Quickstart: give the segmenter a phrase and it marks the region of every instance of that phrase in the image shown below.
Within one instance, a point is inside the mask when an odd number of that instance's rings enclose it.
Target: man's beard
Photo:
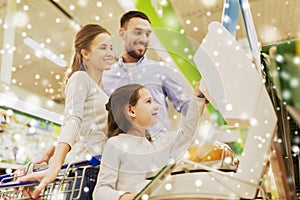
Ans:
[[[134,51],[128,51],[127,53],[132,57],[136,59],[139,59],[143,57],[144,55],[144,53],[140,54],[138,54]]]

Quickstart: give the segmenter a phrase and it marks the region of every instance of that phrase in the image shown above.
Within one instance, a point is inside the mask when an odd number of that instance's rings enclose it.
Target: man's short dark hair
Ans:
[[[151,22],[147,15],[144,13],[140,11],[128,11],[128,12],[124,14],[121,18],[120,23],[120,27],[123,28],[128,21],[132,18],[139,17],[137,18],[141,18],[148,21],[151,25]]]

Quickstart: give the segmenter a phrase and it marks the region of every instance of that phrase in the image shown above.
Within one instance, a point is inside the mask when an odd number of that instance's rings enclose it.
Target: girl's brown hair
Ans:
[[[137,84],[128,84],[117,89],[112,93],[107,104],[106,105],[106,109],[108,112],[108,138],[118,135],[121,133],[126,133],[130,129],[132,125],[128,115],[126,113],[126,109],[130,106],[135,106],[139,99],[139,92],[141,88],[145,88],[141,85]]]

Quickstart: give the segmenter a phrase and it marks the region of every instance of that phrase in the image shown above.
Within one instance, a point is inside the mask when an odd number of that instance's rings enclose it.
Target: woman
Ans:
[[[109,32],[101,26],[94,24],[88,24],[83,27],[76,35],[74,43],[75,52],[71,68],[67,71],[66,82],[67,83],[65,91],[66,97],[65,103],[64,120],[62,125],[60,138],[56,147],[52,147],[46,155],[40,160],[47,161],[52,157],[51,164],[48,169],[19,178],[18,181],[29,181],[38,180],[40,183],[30,195],[33,199],[38,197],[41,191],[51,182],[56,178],[67,155],[70,150],[73,156],[71,161],[76,161],[85,159],[90,156],[102,154],[102,150],[107,138],[106,131],[107,113],[105,109],[105,104],[108,100],[107,95],[102,90],[102,75],[103,71],[109,69],[113,59],[112,44],[110,40],[111,37]],[[90,183],[89,176],[97,177],[98,169],[92,168],[86,175],[85,179],[91,185],[84,185],[82,190],[81,199],[92,199],[92,192],[96,181]]]
[[[146,185],[145,181],[147,172],[152,172],[157,170],[169,163],[169,159],[175,159],[184,152],[191,143],[197,129],[199,116],[199,107],[201,107],[201,114],[206,100],[204,96],[197,101],[196,97],[189,100],[189,107],[179,130],[175,133],[169,132],[152,136],[147,132],[147,128],[157,123],[158,106],[154,102],[151,94],[148,89],[138,84],[129,84],[116,89],[112,94],[106,106],[108,113],[108,140],[103,151],[100,170],[93,196],[94,200],[104,200],[108,199],[113,200],[120,200],[133,199],[136,194]]]

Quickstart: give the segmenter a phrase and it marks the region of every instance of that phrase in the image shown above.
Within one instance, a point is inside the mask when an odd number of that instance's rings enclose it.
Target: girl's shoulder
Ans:
[[[107,143],[106,141],[105,148],[110,150],[107,151],[112,151],[112,149],[116,150],[117,148],[119,152],[121,150],[120,147],[124,146],[124,140],[118,135],[119,136],[114,136],[110,138],[108,138]]]
[[[116,136],[114,136],[108,139],[108,143],[109,141],[110,143],[118,145],[123,144],[131,144],[138,143],[148,140],[145,137],[135,136],[124,133],[122,133]]]
[[[121,133],[117,135],[112,137],[108,138],[109,139],[107,140],[112,142],[122,140],[123,138],[127,136],[127,134]]]

